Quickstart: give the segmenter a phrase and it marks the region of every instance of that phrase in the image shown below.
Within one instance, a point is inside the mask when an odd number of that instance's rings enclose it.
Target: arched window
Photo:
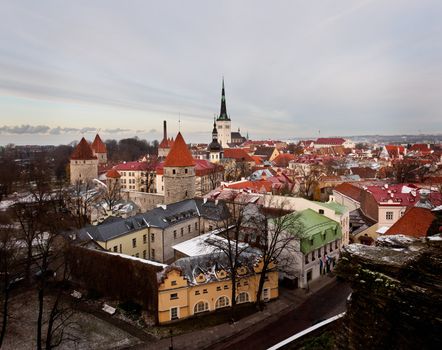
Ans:
[[[243,303],[249,302],[250,301],[249,296],[250,295],[246,292],[240,292],[237,297],[237,302],[238,304]]]
[[[194,309],[194,314],[204,312],[209,310],[209,306],[207,302],[201,301],[196,304],[195,303]]]
[[[230,304],[229,298],[225,296],[221,296],[221,297],[217,299],[215,306],[216,309],[223,308],[229,306]]]

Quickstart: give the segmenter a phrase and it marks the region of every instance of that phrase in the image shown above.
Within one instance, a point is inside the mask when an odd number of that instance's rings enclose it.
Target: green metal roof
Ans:
[[[342,237],[342,231],[339,223],[320,214],[311,209],[307,209],[300,212],[289,214],[293,216],[294,220],[298,221],[302,226],[302,231],[300,247],[302,253],[306,254]]]
[[[327,203],[316,201],[312,201],[315,203],[324,207],[335,211],[335,213],[341,215],[348,211],[348,208],[345,206],[335,202],[327,202]]]

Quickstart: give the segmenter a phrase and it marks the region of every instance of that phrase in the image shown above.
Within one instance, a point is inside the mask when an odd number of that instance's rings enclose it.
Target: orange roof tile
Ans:
[[[437,217],[432,213],[430,209],[416,207],[412,207],[394,224],[389,228],[385,234],[390,235],[394,235],[401,234],[418,238],[421,237],[426,237],[429,229],[432,223]]]
[[[254,160],[244,149],[234,148],[224,149],[224,158],[231,158],[236,160],[249,162],[253,162]]]
[[[98,157],[94,156],[93,151],[91,147],[84,137],[83,137],[80,142],[76,147],[74,151],[71,156],[71,159],[78,160],[85,160],[98,159],[96,158]]]
[[[165,160],[164,165],[166,167],[181,167],[194,166],[195,162],[180,132],[179,132],[168,155]]]
[[[107,153],[107,149],[105,144],[103,142],[98,134],[97,134],[91,146],[95,153]]]
[[[111,169],[106,173],[106,177],[109,178],[120,178],[121,176],[119,172],[115,169]]]

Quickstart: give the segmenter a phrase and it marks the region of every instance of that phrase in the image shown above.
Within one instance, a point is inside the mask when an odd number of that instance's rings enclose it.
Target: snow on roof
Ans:
[[[383,227],[378,228],[376,232],[376,233],[381,234],[385,234],[385,232],[387,232],[389,228],[390,227],[385,226],[381,226]]]
[[[204,234],[188,240],[178,244],[172,246],[172,250],[173,249],[187,256],[196,256],[214,253],[217,247],[210,246],[203,243],[212,235],[212,231],[208,233]],[[218,237],[215,234],[214,237]]]
[[[122,258],[134,260],[140,262],[151,265],[158,266],[163,268],[167,267],[167,264],[163,264],[158,262],[144,259],[135,257],[129,255],[118,253],[106,251],[100,251],[100,252],[112,255],[119,256]]]

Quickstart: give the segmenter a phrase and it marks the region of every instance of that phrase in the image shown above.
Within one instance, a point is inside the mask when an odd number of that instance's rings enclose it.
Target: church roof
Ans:
[[[229,121],[230,119],[228,115],[227,116],[226,104],[225,91],[224,84],[224,80],[223,78],[222,85],[222,92],[221,105],[220,114],[218,118],[217,119],[218,121],[225,120]]]
[[[180,132],[179,132],[168,155],[165,160],[164,165],[166,167],[181,167],[194,166],[195,164],[194,160]]]
[[[76,160],[85,160],[98,159],[96,158],[98,157],[94,156],[93,151],[91,147],[84,137],[83,137],[80,142],[76,147],[71,156],[71,159]]]
[[[106,146],[101,139],[99,135],[100,134],[97,134],[91,146],[95,153],[107,153],[107,149]]]

